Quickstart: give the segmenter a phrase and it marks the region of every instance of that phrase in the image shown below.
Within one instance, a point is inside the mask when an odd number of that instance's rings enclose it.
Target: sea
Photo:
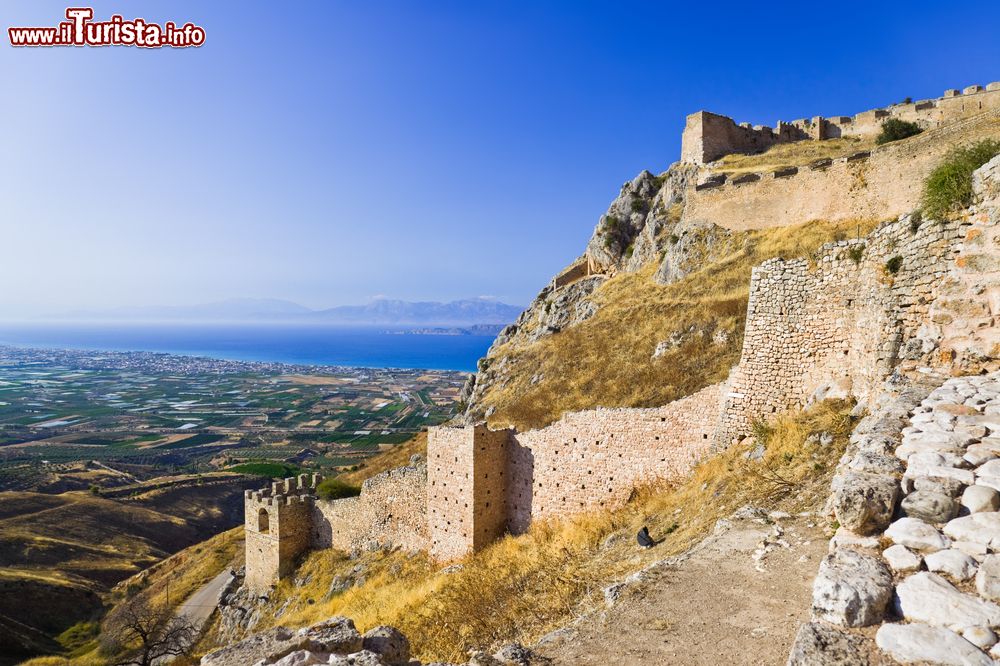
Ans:
[[[24,347],[112,351],[148,351],[231,360],[275,362],[313,365],[475,371],[477,360],[484,355],[495,337],[482,335],[445,335],[408,333],[405,329],[282,324],[267,325],[219,324],[52,324],[36,325],[0,323],[0,344]]]

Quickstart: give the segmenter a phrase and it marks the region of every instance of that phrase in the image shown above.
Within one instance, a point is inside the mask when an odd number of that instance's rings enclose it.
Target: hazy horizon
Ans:
[[[314,309],[365,302],[377,295],[409,301],[449,301],[487,293],[506,303],[528,303],[556,272],[578,256],[618,187],[644,169],[661,172],[677,159],[684,117],[703,108],[757,124],[818,115],[851,114],[901,100],[939,96],[944,89],[999,80],[1000,43],[988,37],[1000,9],[986,2],[967,12],[924,1],[898,7],[867,6],[864,20],[802,22],[801,5],[776,3],[763,13],[724,3],[716,10],[738,13],[739,21],[709,20],[701,7],[617,3],[605,6],[574,3],[300,3],[293,12],[278,11],[271,3],[117,0],[93,4],[97,20],[115,13],[157,21],[194,22],[206,28],[206,45],[196,49],[76,48],[0,48],[0,68],[7,98],[0,115],[6,134],[0,178],[5,255],[0,265],[0,318],[40,316],[50,312],[209,302],[241,297],[286,299]],[[6,26],[56,25],[67,4],[48,0],[6,2]],[[321,38],[304,38],[301,30],[314,30]]]

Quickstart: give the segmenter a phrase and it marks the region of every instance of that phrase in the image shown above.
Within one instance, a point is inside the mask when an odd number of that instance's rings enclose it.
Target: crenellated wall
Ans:
[[[272,487],[257,491],[245,491],[245,529],[246,583],[248,587],[258,593],[266,592],[279,579],[293,570],[297,557],[311,546],[313,505],[315,488],[321,479],[320,475],[302,476],[272,483]]]
[[[989,111],[1000,110],[1000,82],[993,82],[984,87],[979,85],[970,86],[961,91],[948,89],[941,98],[904,103],[867,111],[851,116],[817,117],[797,120],[787,123],[779,120],[774,128],[746,123],[738,124],[729,117],[703,111],[688,115],[682,137],[681,161],[695,164],[706,164],[732,153],[758,153],[776,144],[807,140],[817,140],[853,136],[876,136],[881,130],[882,123],[891,118],[914,122],[926,129],[938,128]]]
[[[685,197],[684,218],[693,222],[712,223],[734,231],[795,225],[812,220],[841,221],[854,219],[881,220],[909,213],[919,207],[924,180],[953,146],[985,138],[1000,139],[1000,111],[992,111],[936,129],[926,131],[904,142],[892,143],[836,160],[820,160],[808,166],[784,168],[767,173],[715,174],[688,188]]]

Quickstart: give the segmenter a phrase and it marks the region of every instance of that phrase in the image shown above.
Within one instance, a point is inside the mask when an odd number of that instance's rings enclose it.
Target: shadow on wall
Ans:
[[[511,534],[517,535],[526,533],[530,526],[533,507],[533,492],[535,481],[535,456],[531,449],[519,443],[513,437],[508,441],[510,462],[508,468],[511,472],[507,489],[508,521],[508,529]]]

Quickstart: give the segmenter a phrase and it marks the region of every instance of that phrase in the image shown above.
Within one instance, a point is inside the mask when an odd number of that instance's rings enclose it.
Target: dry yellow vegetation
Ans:
[[[491,647],[508,641],[530,642],[570,620],[576,614],[603,602],[602,587],[661,558],[686,550],[707,535],[719,519],[748,504],[793,512],[821,508],[837,460],[842,455],[852,426],[849,402],[820,404],[809,411],[780,416],[772,425],[756,429],[766,451],[760,461],[747,460],[748,444],[734,447],[701,463],[684,483],[641,488],[626,506],[614,512],[602,511],[535,525],[526,536],[507,537],[461,562],[461,567],[443,571],[424,555],[395,552],[368,552],[355,559],[331,550],[309,553],[294,576],[281,583],[269,602],[269,609],[286,608],[276,623],[296,628],[336,615],[351,616],[362,631],[382,623],[396,626],[407,634],[419,659],[464,661],[469,647]],[[648,524],[654,537],[665,541],[651,550],[639,550],[633,541],[636,530]],[[835,442],[824,447],[809,441],[810,433],[831,432]],[[331,586],[337,578],[356,583],[341,593]]]
[[[665,286],[654,282],[655,262],[635,273],[615,275],[597,290],[592,299],[601,307],[591,319],[525,346],[516,339],[500,348],[491,360],[506,357],[508,382],[497,382],[483,397],[482,404],[497,407],[488,423],[493,427],[515,426],[521,431],[551,424],[565,412],[596,407],[649,407],[662,405],[725,379],[740,357],[751,269],[768,258],[811,256],[823,243],[868,233],[876,222],[854,220],[837,223],[814,221],[802,225],[739,233],[732,253],[693,272],[681,281]],[[674,337],[680,342],[658,358],[651,359],[658,342]],[[531,382],[541,374],[542,381]]]
[[[738,154],[731,154],[723,157],[713,166],[712,171],[716,173],[738,174],[770,171],[776,169],[793,166],[803,166],[819,159],[843,157],[859,151],[872,149],[875,145],[874,137],[845,137],[814,141],[802,141],[776,145],[764,152],[750,155]]]

